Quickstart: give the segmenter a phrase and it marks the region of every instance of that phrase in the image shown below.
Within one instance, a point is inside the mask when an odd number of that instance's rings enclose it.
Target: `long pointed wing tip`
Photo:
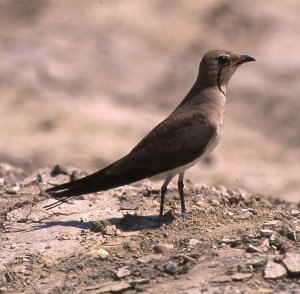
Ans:
[[[46,210],[51,210],[51,209],[56,207],[58,204],[58,202],[55,202],[50,204],[42,207]]]
[[[59,190],[58,189],[57,190],[58,186],[53,186],[55,187],[47,188],[45,191],[45,192],[51,195],[55,192]]]
[[[56,207],[61,205],[62,204],[66,202],[65,200],[58,200],[50,204],[43,206],[44,209],[49,210],[50,210]]]

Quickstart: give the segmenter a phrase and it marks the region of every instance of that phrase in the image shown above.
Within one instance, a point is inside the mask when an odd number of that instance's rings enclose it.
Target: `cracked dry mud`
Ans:
[[[175,185],[170,185],[165,207],[166,230],[160,230],[156,228],[159,200],[159,183],[145,181],[105,192],[83,196],[48,211],[42,207],[55,201],[41,192],[51,184],[57,184],[73,178],[83,176],[83,172],[69,168],[43,169],[28,177],[22,170],[6,164],[0,164],[0,177],[1,236],[0,255],[0,293],[135,293],[140,292],[159,293],[300,293],[300,257],[299,253],[300,219],[299,205],[269,198],[262,195],[253,195],[243,190],[229,190],[223,186],[198,186],[186,182],[186,202],[189,214],[187,219],[181,219],[178,193]]]

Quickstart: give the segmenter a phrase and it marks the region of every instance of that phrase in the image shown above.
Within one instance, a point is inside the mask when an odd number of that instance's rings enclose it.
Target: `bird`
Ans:
[[[158,220],[158,227],[164,227],[163,218],[164,204],[168,185],[173,178],[178,175],[178,189],[181,207],[181,216],[186,217],[186,211],[184,193],[184,177],[185,171],[194,165],[205,155],[211,152],[219,142],[224,120],[227,91],[227,87],[230,79],[239,66],[245,63],[255,61],[253,57],[246,55],[239,55],[227,50],[211,50],[204,54],[201,60],[197,77],[192,87],[182,101],[169,116],[157,125],[126,155],[100,170],[82,178],[49,188],[45,191],[58,201],[44,207],[48,210],[80,195],[104,191],[148,178],[164,179],[160,192],[161,197]]]

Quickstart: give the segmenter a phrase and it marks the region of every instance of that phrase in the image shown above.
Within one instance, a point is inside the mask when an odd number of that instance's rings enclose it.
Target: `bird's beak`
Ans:
[[[237,63],[238,64],[242,64],[247,62],[256,61],[253,57],[246,55],[242,55],[241,54],[240,59]]]

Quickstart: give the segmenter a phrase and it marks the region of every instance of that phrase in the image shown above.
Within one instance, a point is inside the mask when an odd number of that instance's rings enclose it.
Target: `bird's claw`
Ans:
[[[181,214],[182,218],[185,219],[189,219],[190,217],[190,216],[186,211],[182,211]]]
[[[159,230],[163,231],[164,230],[167,228],[166,224],[162,223],[163,224],[159,224]]]

